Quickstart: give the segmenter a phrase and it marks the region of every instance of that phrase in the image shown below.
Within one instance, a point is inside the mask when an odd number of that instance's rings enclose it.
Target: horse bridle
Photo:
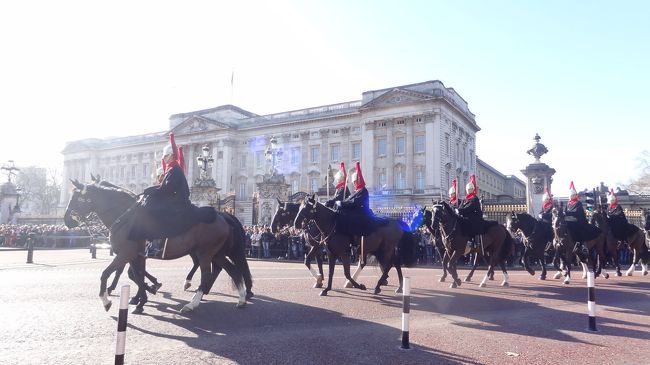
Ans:
[[[307,205],[311,206],[309,213],[312,218],[309,219],[308,224],[313,222],[320,233],[321,238],[319,244],[322,245],[334,234],[338,221],[334,218],[334,223],[329,233],[326,236],[325,233],[316,222],[313,217],[316,213],[317,206],[317,202],[312,203],[307,200],[306,199],[303,203],[306,207]]]
[[[439,224],[438,225],[439,230],[442,238],[446,241],[447,241],[451,238],[452,240],[456,231],[458,222],[460,220],[456,219],[453,226],[450,231],[448,235],[444,233],[444,229],[440,229]],[[444,206],[440,204],[436,204],[438,205],[434,205],[434,209],[444,209]],[[436,219],[436,214],[434,213],[432,218],[433,220],[432,225],[435,225],[436,220],[440,220],[440,218]]]

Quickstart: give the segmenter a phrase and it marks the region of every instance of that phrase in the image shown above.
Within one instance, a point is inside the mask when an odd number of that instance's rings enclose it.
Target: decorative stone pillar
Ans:
[[[284,201],[288,200],[290,185],[285,183],[284,175],[278,174],[273,175],[265,175],[263,182],[257,183],[258,195],[258,219],[257,224],[264,225],[270,225],[273,213],[277,207],[277,200]]]
[[[413,135],[413,119],[405,120],[406,128],[406,138],[405,142],[406,154],[406,188],[411,189],[415,189],[414,178],[414,145],[415,143]]]
[[[528,211],[529,214],[536,216],[541,209],[542,203],[542,198],[546,187],[548,187],[551,192],[552,177],[556,171],[544,163],[540,162],[540,157],[548,152],[548,150],[543,144],[539,143],[540,139],[541,139],[537,133],[534,139],[536,141],[532,148],[527,151],[527,153],[535,158],[534,162],[521,171],[527,178],[526,185],[527,194],[526,196]]]
[[[387,130],[386,139],[386,181],[387,189],[395,189],[394,172],[394,163],[395,151],[394,144],[395,146],[394,126],[394,121],[385,121]]]
[[[375,171],[374,169],[375,151],[374,147],[375,143],[374,135],[375,125],[374,121],[368,121],[363,124],[362,139],[362,145],[361,168],[366,185],[369,191],[374,190],[375,184],[374,185]]]

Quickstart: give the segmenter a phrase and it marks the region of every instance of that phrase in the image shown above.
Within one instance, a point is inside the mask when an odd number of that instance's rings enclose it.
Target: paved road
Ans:
[[[227,276],[220,277],[206,301],[192,314],[179,314],[180,308],[190,300],[192,293],[183,291],[182,284],[191,260],[187,258],[169,262],[149,260],[148,268],[164,283],[160,293],[151,297],[143,316],[129,315],[126,346],[126,362],[132,364],[495,364],[650,364],[650,277],[638,276],[597,280],[598,334],[587,332],[585,281],[576,277],[570,286],[552,280],[541,282],[521,271],[511,271],[509,288],[501,288],[498,281],[490,282],[487,288],[478,288],[482,273],[471,283],[464,283],[460,289],[449,289],[447,284],[437,283],[440,269],[428,268],[407,269],[406,274],[412,279],[411,350],[400,350],[401,297],[394,294],[396,275],[391,275],[389,286],[379,295],[352,289],[340,289],[344,281],[340,267],[335,278],[335,290],[327,297],[319,297],[307,270],[299,263],[251,261],[256,296],[245,309],[235,309],[236,297]],[[36,251],[33,265],[25,264],[25,251],[0,251],[0,364],[108,364],[113,362],[118,298],[108,313],[104,311],[97,296],[100,273],[110,259],[107,251],[98,251],[98,260],[91,260],[87,249],[59,251]],[[362,274],[360,281],[371,287],[378,276],[378,271],[371,267]]]

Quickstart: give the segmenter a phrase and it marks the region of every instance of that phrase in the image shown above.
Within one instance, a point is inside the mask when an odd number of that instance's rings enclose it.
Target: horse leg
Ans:
[[[366,264],[366,260],[364,256],[363,261],[360,257],[357,267],[352,277],[353,280],[356,281],[360,275],[361,271],[362,271]],[[348,280],[347,280],[344,286],[344,288],[351,288],[353,287],[352,283]]]
[[[190,255],[191,259],[192,257],[193,265],[186,278],[183,288],[186,290],[190,288],[192,279],[195,273],[199,267],[199,263],[198,258],[194,252],[191,252]]]
[[[332,254],[332,253],[328,251],[328,283],[326,288],[321,291],[319,295],[322,296],[326,296],[329,291],[331,290],[332,286],[333,277],[335,266],[336,260],[336,256]]]
[[[632,249],[633,254],[633,258],[631,264],[631,265],[627,271],[626,272],[626,276],[632,276],[634,272],[635,266],[638,259],[638,251],[635,247],[634,249]]]
[[[449,264],[448,269],[452,277],[453,281],[451,285],[450,284],[450,288],[456,288],[461,285],[461,281],[459,277],[458,278],[457,267],[457,261],[460,256],[461,256],[462,252],[462,250],[454,250],[449,260]]]
[[[374,294],[377,295],[381,292],[380,285],[381,287],[381,282],[387,278],[389,270],[390,270],[390,266],[386,267],[388,268],[383,268],[382,273],[382,274],[379,279],[374,290]]]
[[[144,276],[148,279],[150,280],[150,281],[153,285],[154,294],[156,294],[157,290],[162,286],[162,283],[158,282],[157,278],[152,275],[145,270],[144,272]]]
[[[545,261],[546,259],[543,251],[540,260],[541,268],[542,272],[539,278],[539,280],[546,280],[547,272],[546,263]]]
[[[617,245],[615,245],[613,249],[611,251],[613,262],[615,269],[616,272],[616,276],[622,276],[622,274],[620,266],[620,260],[619,251]]]
[[[445,282],[445,280],[448,274],[447,268],[449,263],[450,256],[447,251],[445,249],[442,261],[442,266],[443,274],[439,280],[439,282]]]
[[[194,295],[189,303],[182,307],[181,312],[183,313],[191,311],[195,309],[199,306],[201,300],[204,294],[204,288],[208,287],[211,280],[212,273],[211,268],[212,258],[207,258],[203,257],[199,260],[199,264],[201,271],[201,283],[198,288]]]
[[[531,276],[535,276],[535,272],[530,266],[530,258],[529,260],[530,253],[530,249],[527,247],[525,247],[524,250],[522,257],[523,264],[525,269]]]
[[[101,275],[100,280],[100,289],[99,296],[102,302],[104,308],[107,312],[110,308],[113,303],[107,298],[107,294],[106,290],[107,286],[107,281],[111,274],[117,270],[118,267],[123,269],[126,264],[126,262],[122,256],[116,255],[112,262],[105,268]]]
[[[395,291],[395,293],[399,293],[398,294],[403,292],[403,276],[401,266],[400,264],[396,264],[398,265],[394,265],[398,275],[399,285],[399,286]],[[388,270],[387,273],[388,275]]]
[[[479,261],[479,253],[477,252],[474,253],[474,258],[471,270],[470,271],[466,277],[465,280],[466,282],[470,282],[473,276],[474,272],[478,265]]]
[[[564,264],[565,268],[565,278],[563,282],[565,284],[569,284],[570,282],[571,276],[570,278],[571,272],[571,262],[573,258],[571,252],[569,251],[570,252],[566,252],[564,258],[563,256],[562,263]]]
[[[139,314],[143,313],[143,306],[147,303],[148,299],[146,291],[150,289],[144,280],[145,275],[144,274],[146,270],[145,267],[146,264],[145,257],[141,256],[136,256],[130,263],[130,267],[128,273],[130,278],[137,284],[138,288],[136,295],[132,300],[134,299],[138,300],[135,308],[132,313],[135,314]]]
[[[502,281],[501,286],[505,287],[509,287],[509,276],[507,271],[506,262],[504,259],[500,264],[504,278],[503,283]]]
[[[239,296],[237,308],[242,308],[246,305],[247,291],[244,282],[243,274],[239,268],[231,263],[225,256],[219,256],[213,259],[213,268],[212,279],[208,286],[204,287],[204,292],[208,293],[216,277],[223,268],[232,279],[234,284],[238,291]]]
[[[366,290],[366,289],[365,285],[357,283],[354,279],[350,274],[350,258],[349,254],[346,253],[340,257],[343,265],[344,273],[344,274],[347,279],[347,280],[351,282],[354,288],[360,289],[362,290]]]
[[[107,292],[108,296],[111,296],[111,292],[115,290],[118,283],[120,277],[124,269],[124,266],[117,268],[115,272],[113,281],[111,285],[107,288]]]
[[[562,267],[562,260],[560,252],[560,248],[556,248],[553,259],[553,265],[556,270],[556,272],[553,277],[553,279],[558,279],[562,276],[563,272]]]
[[[320,274],[314,270],[311,266],[311,262],[314,257],[318,255],[319,246],[313,245],[305,257],[304,263],[314,278],[315,278],[316,282],[313,287],[316,288],[321,288],[323,280],[322,269],[322,262],[318,265],[321,270]]]

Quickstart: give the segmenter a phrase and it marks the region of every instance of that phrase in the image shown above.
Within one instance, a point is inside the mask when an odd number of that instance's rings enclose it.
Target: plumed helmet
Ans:
[[[467,184],[466,187],[466,192],[468,195],[474,193],[475,193],[477,186],[476,182],[475,175],[471,175],[470,180]]]
[[[172,154],[177,157],[178,157],[178,149],[176,145],[174,136],[173,132],[169,132],[169,142],[163,149],[163,157]]]
[[[336,186],[337,189],[342,188],[345,186],[346,182],[347,173],[343,162],[340,163],[340,168],[334,176],[334,182]]]
[[[574,183],[572,180],[570,183],[569,192],[569,196],[571,200],[576,199],[578,196],[578,194],[575,188]]]
[[[548,188],[549,187],[546,187],[542,199],[543,202],[551,201],[552,200],[552,196]]]
[[[607,199],[607,203],[610,205],[616,205],[617,203],[617,198],[615,194],[613,189],[610,189]]]
[[[359,190],[365,187],[365,182],[363,178],[359,161],[356,161],[355,166],[356,171],[355,172],[352,176],[356,191],[357,190]]]
[[[163,167],[158,167],[156,171],[156,176],[159,177],[164,174],[164,170]]]
[[[450,197],[455,196],[457,193],[457,181],[455,178],[452,182],[451,186],[449,189],[448,193]]]

